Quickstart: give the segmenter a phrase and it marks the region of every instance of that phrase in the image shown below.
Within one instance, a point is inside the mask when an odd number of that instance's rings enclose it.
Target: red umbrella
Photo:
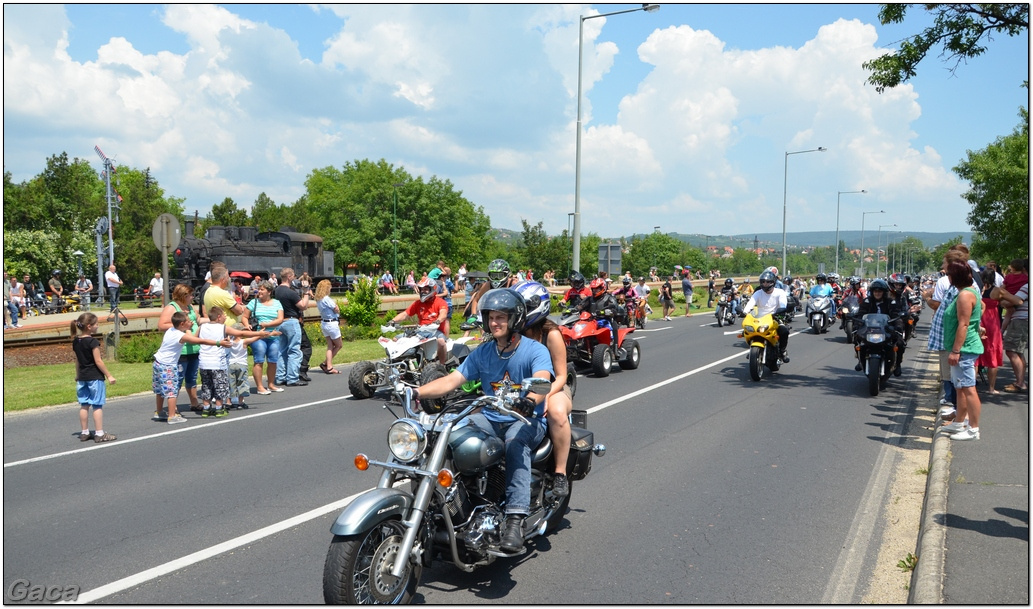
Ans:
[[[252,278],[252,275],[246,272],[242,271],[235,271],[230,273],[230,277]]]

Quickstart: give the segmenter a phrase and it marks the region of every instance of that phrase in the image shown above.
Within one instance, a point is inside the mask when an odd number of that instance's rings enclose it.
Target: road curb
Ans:
[[[947,496],[949,483],[950,439],[946,434],[934,432],[930,455],[928,480],[923,506],[917,550],[918,560],[911,582],[911,592],[908,599],[908,604],[942,604],[945,552]]]

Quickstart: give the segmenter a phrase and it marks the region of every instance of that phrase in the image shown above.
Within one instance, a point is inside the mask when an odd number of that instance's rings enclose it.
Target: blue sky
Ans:
[[[4,9],[4,166],[18,182],[40,173],[48,156],[64,152],[96,164],[94,144],[123,164],[150,169],[168,195],[186,198],[186,211],[204,214],[227,196],[248,208],[262,191],[279,203],[291,203],[303,194],[305,177],[314,169],[366,158],[385,160],[418,176],[446,179],[491,217],[493,226],[518,229],[522,218],[555,234],[566,228],[574,200],[578,16],[628,9],[638,5],[6,5]],[[862,211],[885,210],[878,224],[897,224],[896,231],[967,231],[965,189],[950,168],[1016,126],[1019,106],[1028,106],[1028,37],[997,36],[984,56],[963,63],[953,75],[935,54],[925,59],[911,83],[879,95],[859,65],[930,22],[925,12],[914,7],[903,25],[878,25],[876,4],[663,5],[657,12],[637,12],[585,21],[581,212],[582,231],[614,236],[652,231],[717,234],[781,231],[784,187],[789,231],[835,230],[837,192],[867,189],[870,194],[841,196],[840,230],[860,230]],[[822,146],[822,153],[786,154]]]

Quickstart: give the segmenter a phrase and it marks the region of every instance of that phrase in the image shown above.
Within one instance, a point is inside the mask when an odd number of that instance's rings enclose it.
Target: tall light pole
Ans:
[[[639,11],[654,12],[661,7],[657,4],[644,4],[638,8],[630,9],[608,13],[585,16],[581,14],[579,22],[579,47],[577,93],[576,145],[575,186],[575,204],[573,224],[572,259],[572,270],[580,270],[580,199],[581,165],[582,113],[581,107],[582,97],[583,34],[584,22],[589,19],[604,17]]]
[[[397,263],[397,245],[398,241],[397,228],[397,206],[398,200],[397,189],[405,184],[404,182],[393,183],[393,225],[392,234],[393,254],[394,258],[393,263],[394,268],[393,272],[394,280],[397,284],[399,281]]]
[[[865,254],[864,245],[864,232],[865,216],[871,214],[881,214],[886,213],[882,210],[878,211],[862,212],[862,221],[861,244],[860,253],[861,277],[862,281],[865,277],[864,272],[864,258]]]
[[[839,245],[840,241],[839,237],[840,215],[840,198],[842,194],[865,194],[868,192],[864,189],[857,191],[837,191],[837,215],[836,234],[835,247],[836,251],[835,258],[835,272],[838,276],[838,269],[840,250]]]
[[[888,224],[884,225],[879,225],[878,238],[877,243],[878,243],[876,251],[876,260],[877,264],[876,271],[876,277],[880,276],[879,275],[879,264],[880,260],[879,253],[881,246],[881,233],[883,228],[888,227],[896,227],[896,224]]]
[[[784,175],[783,212],[782,257],[782,265],[781,272],[784,277],[788,273],[787,264],[786,233],[786,212],[787,190],[787,179],[788,157],[791,155],[813,152],[823,152],[828,150],[822,146],[815,149],[790,152],[785,152]]]

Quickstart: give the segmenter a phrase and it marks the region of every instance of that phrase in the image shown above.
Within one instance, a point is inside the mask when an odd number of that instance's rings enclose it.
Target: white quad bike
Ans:
[[[380,327],[383,335],[377,341],[385,349],[386,359],[379,361],[360,361],[353,366],[349,374],[348,383],[351,394],[357,399],[371,398],[380,389],[394,390],[397,381],[412,387],[418,387],[432,380],[446,375],[466,358],[472,349],[465,344],[475,337],[450,338],[446,340],[447,361],[443,367],[437,360],[437,341],[435,337],[436,325],[420,326],[397,326],[388,325]]]

